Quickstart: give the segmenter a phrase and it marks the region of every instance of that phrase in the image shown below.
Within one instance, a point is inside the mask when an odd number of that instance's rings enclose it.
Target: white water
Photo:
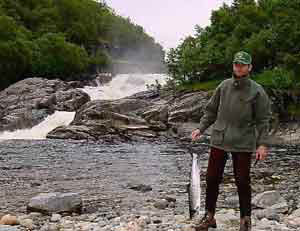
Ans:
[[[0,134],[0,139],[45,139],[48,132],[49,132],[59,126],[66,125],[67,125],[72,122],[73,119],[75,115],[75,112],[56,111],[54,114],[50,115],[43,121],[39,124],[30,129],[24,129],[18,130],[11,132],[4,132]]]
[[[143,91],[147,90],[147,85],[156,84],[156,79],[161,85],[165,84],[168,75],[160,74],[121,74],[113,78],[111,82],[102,86],[94,87],[88,87],[88,86],[83,89],[86,93],[90,95],[91,100],[104,99],[108,100],[111,99],[119,99]]]
[[[158,74],[124,74],[122,75],[117,75],[112,81],[107,84],[102,86],[92,87],[86,87],[82,90],[86,92],[91,98],[91,100],[102,99],[117,99],[125,97],[142,91],[147,90],[147,85],[156,84],[156,79],[161,85],[165,84],[168,75]],[[30,129],[26,129],[18,130],[11,132],[6,132],[0,133],[0,140],[15,139],[45,139],[47,134],[52,130],[59,126],[66,125],[70,124],[74,118],[75,112],[56,111],[54,114],[50,115],[43,121],[41,123]]]

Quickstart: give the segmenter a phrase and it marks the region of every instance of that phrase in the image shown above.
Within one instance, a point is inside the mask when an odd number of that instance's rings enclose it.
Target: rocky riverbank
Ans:
[[[108,231],[157,231],[193,231],[193,221],[188,220],[188,207],[186,186],[189,180],[190,162],[190,151],[201,153],[202,175],[201,173],[202,198],[204,198],[205,180],[205,167],[207,167],[209,130],[202,143],[197,143],[190,149],[189,137],[192,130],[196,127],[203,113],[204,106],[211,95],[209,92],[189,92],[153,91],[142,92],[119,100],[99,100],[91,101],[86,93],[78,89],[79,83],[66,83],[56,80],[43,80],[39,78],[32,78],[20,82],[0,92],[0,117],[2,130],[31,127],[56,110],[76,111],[75,117],[71,125],[58,127],[48,134],[49,139],[38,141],[0,141],[0,180],[1,184],[0,199],[0,218],[9,213],[16,216],[14,226],[7,226],[5,221],[0,221],[0,230],[19,231],[29,230],[58,231],[95,231],[99,230]],[[283,230],[292,231],[300,229],[299,158],[300,129],[298,122],[279,123],[270,131],[273,135],[269,141],[272,145],[270,156],[266,161],[258,163],[252,170],[253,200],[253,220],[254,230]],[[237,194],[233,179],[232,164],[230,159],[225,170],[225,175],[218,205],[218,230],[237,230],[239,218]],[[77,211],[67,212],[54,211],[45,214],[27,211],[30,199],[42,193],[57,193],[77,193],[82,201],[81,213]]]
[[[152,231],[178,231],[187,230],[194,231],[193,226],[196,220],[192,221],[188,219],[188,204],[187,185],[189,177],[191,158],[190,153],[191,149],[200,154],[201,166],[202,205],[204,206],[205,176],[205,171],[208,161],[208,146],[201,144],[196,144],[191,147],[189,143],[181,142],[174,140],[154,140],[150,142],[136,142],[110,145],[97,142],[54,140],[37,141],[4,141],[0,143],[1,151],[0,175],[1,189],[0,203],[1,207],[1,217],[8,213],[17,216],[17,226],[0,226],[0,230],[21,231],[29,230],[58,231],[135,231],[139,230]],[[299,174],[299,146],[273,146],[269,158],[252,168],[253,208],[253,220],[254,230],[260,231],[267,230],[287,230],[294,231],[299,230],[300,186],[298,178]],[[238,230],[239,214],[237,193],[233,177],[232,164],[230,158],[225,169],[224,182],[221,186],[217,215],[218,231],[232,230]],[[54,193],[54,192],[78,194],[82,201],[81,213],[75,211],[58,213],[65,203],[50,203],[52,212],[48,214],[27,211],[31,199],[42,193]],[[78,200],[72,200],[74,204],[78,204]],[[45,209],[48,203],[42,203]],[[73,207],[67,204],[68,208]]]
[[[131,96],[116,100],[95,100],[91,101],[89,95],[77,87],[82,87],[80,82],[63,82],[59,80],[47,80],[40,78],[30,78],[19,82],[0,92],[0,131],[30,128],[40,122],[55,111],[76,111],[75,119],[70,125],[58,127],[49,133],[47,137],[55,139],[73,139],[96,140],[106,142],[134,140],[163,137],[182,138],[188,136],[192,129],[196,127],[202,117],[205,105],[211,96],[211,92],[197,91],[174,91],[170,89],[158,89],[141,92]],[[300,139],[300,127],[295,112],[291,118],[287,110],[290,103],[299,104],[300,98],[294,94],[289,94],[279,91],[270,91],[270,98],[273,103],[273,117],[271,134],[269,142],[273,144],[297,143]]]

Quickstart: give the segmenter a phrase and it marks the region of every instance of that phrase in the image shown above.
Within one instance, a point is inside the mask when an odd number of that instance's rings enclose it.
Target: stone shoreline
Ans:
[[[48,140],[46,141],[23,141],[19,144],[7,142],[1,145],[2,152],[9,153],[1,158],[10,163],[7,173],[11,178],[0,177],[1,182],[8,181],[2,186],[1,217],[9,213],[16,216],[21,225],[13,226],[0,226],[0,230],[19,231],[31,230],[54,231],[146,231],[193,231],[193,221],[188,220],[188,210],[186,185],[188,181],[191,160],[189,151],[185,148],[188,143],[181,143],[175,140],[138,143],[132,145],[120,144],[109,147],[96,143],[77,142],[63,141]],[[252,169],[253,205],[253,230],[261,231],[266,230],[280,230],[295,231],[300,229],[300,201],[298,175],[298,170],[300,166],[296,163],[299,146],[274,146],[268,159]],[[59,215],[54,212],[48,215],[34,212],[27,214],[26,209],[29,199],[43,192],[56,192],[58,191],[80,193],[83,200],[83,207],[82,214],[74,213],[63,213]],[[215,231],[238,230],[239,215],[238,202],[233,176],[231,159],[229,159],[225,169],[224,182],[221,186],[221,192],[218,202],[217,217],[218,227]],[[202,205],[205,191],[205,166],[207,166],[208,152],[208,146],[199,144],[192,147],[197,152],[202,153],[201,158],[202,172],[201,176],[202,196]],[[49,161],[53,162],[54,157],[60,161],[49,167]],[[29,163],[33,155],[37,157],[33,163]],[[41,150],[46,150],[40,156],[36,155]],[[3,191],[15,193],[3,195]],[[270,193],[266,198],[262,197],[266,192]],[[19,147],[27,147],[27,151]],[[0,167],[3,172],[3,163]],[[261,198],[253,201],[255,197]],[[27,154],[30,149],[32,154]],[[24,166],[23,161],[28,163]]]

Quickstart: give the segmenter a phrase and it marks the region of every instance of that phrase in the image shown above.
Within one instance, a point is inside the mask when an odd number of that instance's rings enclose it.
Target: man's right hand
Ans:
[[[197,130],[194,130],[191,134],[192,141],[195,141],[200,138],[202,134],[201,133],[199,129],[195,129]]]

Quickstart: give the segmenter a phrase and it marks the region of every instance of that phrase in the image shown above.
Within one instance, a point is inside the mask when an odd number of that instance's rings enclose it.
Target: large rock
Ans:
[[[46,117],[51,114],[56,110],[67,111],[74,111],[90,100],[89,96],[83,91],[76,89],[72,89],[71,85],[60,80],[49,80],[41,78],[28,78],[14,84],[0,92],[0,131],[7,130],[11,130],[29,128],[41,122]]]
[[[288,206],[286,200],[282,197],[278,191],[266,191],[255,196],[252,200],[252,204],[260,208],[269,208],[273,206],[274,209],[277,209]],[[276,206],[277,205],[279,206]]]
[[[169,117],[168,121],[174,123],[181,122],[199,122],[204,112],[204,108],[210,96],[210,93],[201,91],[197,92],[194,92],[186,93],[175,98],[175,100],[170,102]]]
[[[203,113],[203,109],[211,93],[199,92],[195,92],[185,93],[181,92],[177,94],[167,93],[160,97],[159,92],[151,91],[145,91],[122,99],[114,100],[97,100],[89,102],[84,105],[78,110],[72,123],[68,126],[60,127],[50,132],[47,137],[50,138],[65,138],[80,139],[85,137],[87,139],[102,139],[107,137],[120,135],[124,138],[141,137],[153,138],[162,135],[170,135],[169,129],[173,127],[178,127],[178,123],[186,121],[194,121],[198,122]]]
[[[285,218],[284,223],[288,225],[296,228],[300,228],[300,209],[296,209],[298,210],[293,211],[293,213],[289,215],[289,216]]]
[[[39,212],[47,214],[49,214],[67,212],[71,213],[74,212],[81,212],[82,206],[82,200],[79,194],[77,193],[59,193],[55,192],[57,193],[43,193],[31,199],[27,207],[27,211],[32,212]]]
[[[47,138],[55,138],[88,139],[110,140],[118,137],[122,140],[129,139],[134,136],[152,138],[156,137],[158,132],[167,130],[167,125],[160,121],[148,121],[142,117],[145,108],[153,106],[153,103],[142,99],[126,98],[122,99],[109,101],[110,100],[97,100],[89,102],[84,105],[78,110],[72,123],[68,126],[59,127],[47,134]]]
[[[169,106],[167,105],[156,105],[149,107],[144,113],[143,111],[142,117],[145,118],[146,121],[160,121],[164,123],[166,123],[168,122],[169,110]]]

